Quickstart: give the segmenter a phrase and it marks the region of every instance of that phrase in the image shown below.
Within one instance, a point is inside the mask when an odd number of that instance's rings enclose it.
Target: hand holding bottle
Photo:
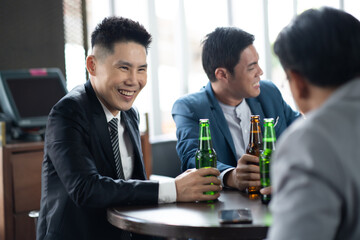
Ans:
[[[224,181],[226,186],[234,188],[241,190],[245,190],[248,186],[260,187],[260,172],[258,164],[259,162],[259,157],[248,154],[244,154],[238,161],[236,168],[228,172],[224,177]]]
[[[196,167],[197,169],[206,168],[216,168],[217,164],[217,156],[212,144],[210,129],[210,124],[209,119],[200,119],[199,122],[199,143],[198,148],[195,154],[195,159]],[[211,191],[205,191],[204,194],[213,195],[217,192]],[[212,184],[214,183],[209,183]]]
[[[177,202],[184,202],[205,201],[216,200],[220,195],[220,191],[222,190],[221,181],[216,177],[220,175],[220,173],[217,169],[213,168],[202,168],[200,169],[189,169],[175,178],[176,189],[177,195]],[[213,194],[204,194],[204,192],[208,192],[210,191],[215,193]]]

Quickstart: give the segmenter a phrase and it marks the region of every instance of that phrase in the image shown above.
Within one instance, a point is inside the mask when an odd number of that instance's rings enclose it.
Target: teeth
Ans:
[[[253,87],[259,86],[259,82],[255,83],[254,82]]]
[[[134,95],[135,92],[133,91],[129,92],[131,91],[119,90],[120,93],[127,96],[131,96]]]

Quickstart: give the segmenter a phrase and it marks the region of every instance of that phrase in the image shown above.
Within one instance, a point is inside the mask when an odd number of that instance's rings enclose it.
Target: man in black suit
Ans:
[[[203,195],[204,191],[220,191],[219,171],[213,168],[196,170],[192,169],[180,175],[173,181],[165,183],[145,180],[146,177],[143,164],[138,125],[139,119],[138,113],[132,106],[136,97],[145,85],[147,80],[147,50],[152,37],[140,24],[129,19],[112,17],[103,20],[92,33],[92,55],[87,57],[86,64],[91,80],[74,89],[55,105],[49,115],[45,140],[45,150],[42,171],[42,189],[41,206],[37,229],[37,239],[89,240],[94,239],[123,239],[123,236],[136,238],[136,236],[122,231],[111,225],[106,219],[106,208],[111,206],[133,204],[150,204],[179,201],[183,202],[218,199],[219,195]],[[113,134],[111,126],[119,132]]]

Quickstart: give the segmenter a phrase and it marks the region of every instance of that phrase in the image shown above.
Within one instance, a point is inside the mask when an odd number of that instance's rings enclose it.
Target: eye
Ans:
[[[146,72],[148,70],[145,68],[139,68],[138,71],[141,72]]]
[[[121,66],[120,65],[119,69],[126,71],[130,69],[126,66]]]

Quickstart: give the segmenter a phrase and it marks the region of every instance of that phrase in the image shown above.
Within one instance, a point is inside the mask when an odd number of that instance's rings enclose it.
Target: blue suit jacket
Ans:
[[[158,202],[158,182],[144,181],[146,177],[143,164],[138,123],[138,113],[133,109],[121,113],[121,117],[129,134],[134,150],[134,168],[132,179],[138,180],[118,180],[116,176],[114,157],[106,117],[102,108],[89,81],[82,86],[77,87],[69,93],[54,106],[49,115],[45,140],[44,159],[42,169],[41,200],[40,213],[37,225],[37,240],[50,239],[76,240],[121,239],[121,230],[111,225],[107,220],[106,209],[111,206],[134,204],[154,204]]]
[[[210,129],[212,138],[213,146],[217,154],[217,167],[221,172],[231,167],[236,167],[237,163],[236,153],[234,143],[226,120],[222,110],[216,98],[209,82],[202,90],[196,93],[190,94],[179,99],[174,104],[172,110],[172,115],[177,127],[177,150],[181,163],[182,171],[191,168],[195,168],[195,153],[198,147],[199,127],[199,119],[206,118],[210,120]],[[293,111],[289,105],[284,101],[278,88],[271,81],[260,81],[261,94],[258,97],[246,99],[253,115],[260,115],[261,119],[261,126],[263,132],[263,118],[270,118],[279,119],[275,129],[277,137],[300,115],[298,112]]]

